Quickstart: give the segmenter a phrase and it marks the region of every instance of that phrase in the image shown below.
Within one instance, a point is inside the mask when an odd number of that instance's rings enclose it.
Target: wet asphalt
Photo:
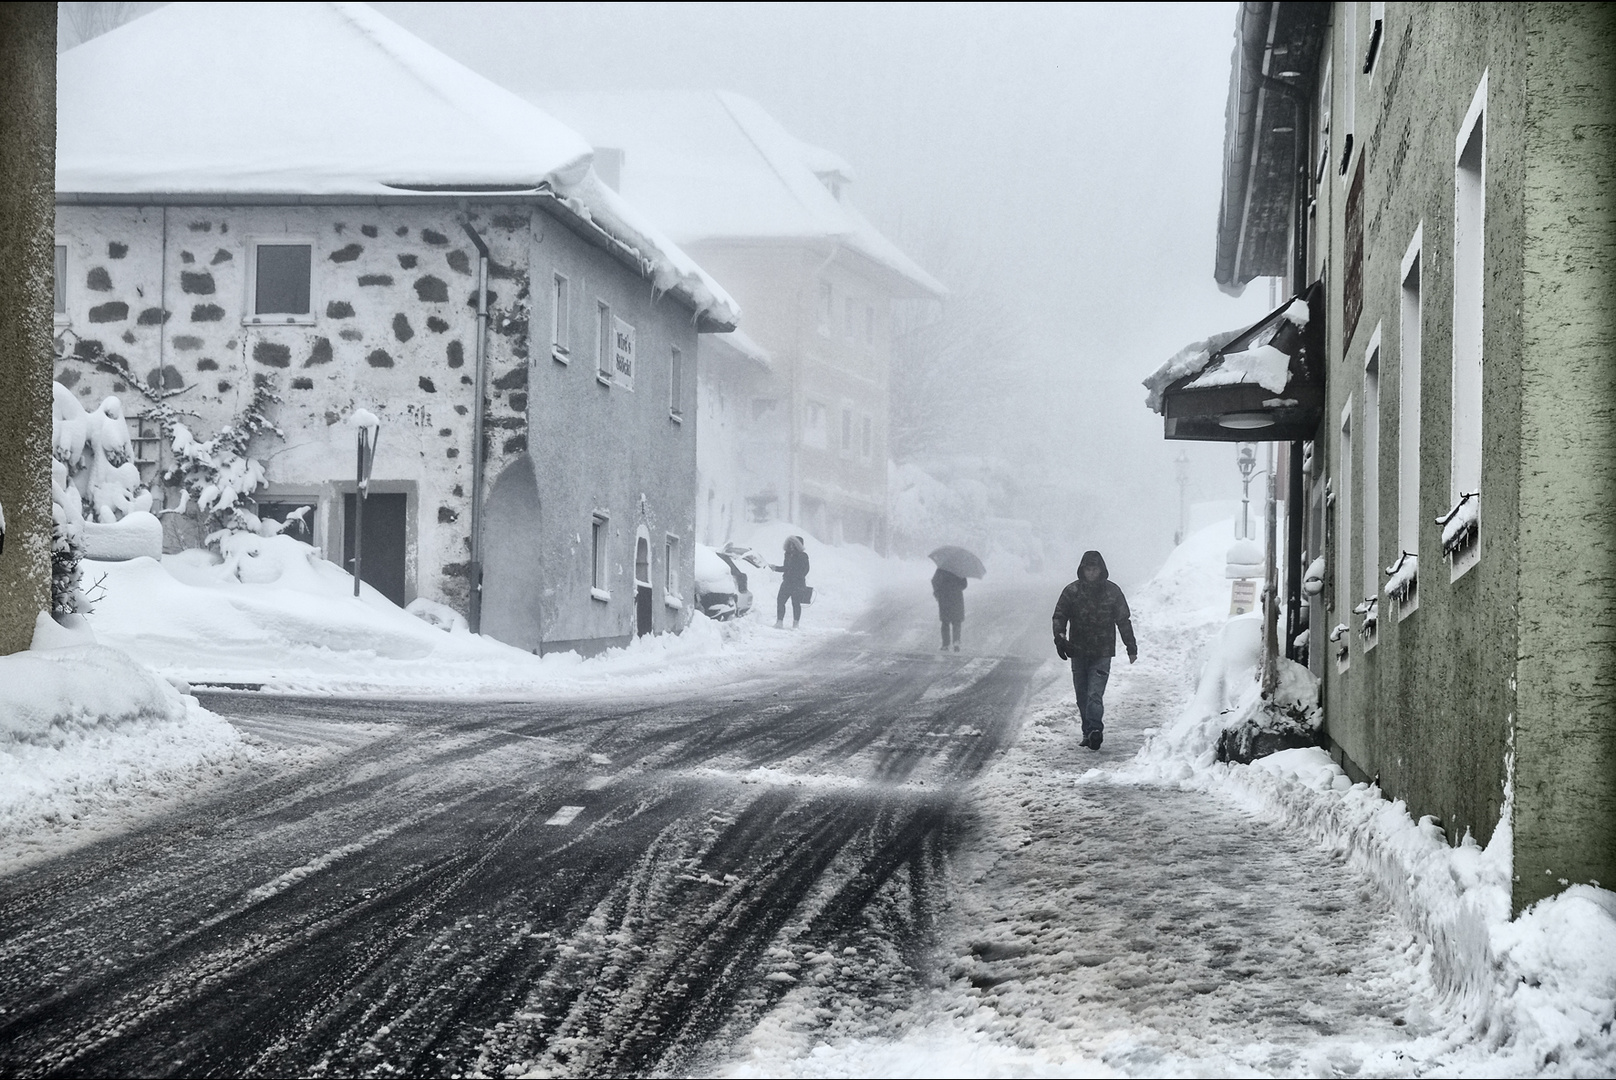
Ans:
[[[965,652],[938,653],[929,602],[883,606],[850,633],[805,649],[792,667],[678,697],[551,702],[347,701],[240,694],[206,696],[205,704],[278,753],[222,795],[158,816],[123,834],[0,879],[0,1073],[8,1075],[670,1075],[720,1060],[791,987],[810,977],[847,1001],[925,984],[951,853],[974,824],[968,784],[1017,736],[1020,715],[1046,651],[1046,588],[971,593]],[[802,956],[827,961],[807,972]]]

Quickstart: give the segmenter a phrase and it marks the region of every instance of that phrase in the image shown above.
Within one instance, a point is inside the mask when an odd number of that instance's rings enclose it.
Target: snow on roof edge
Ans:
[[[740,323],[740,307],[727,291],[686,253],[601,180],[591,167],[577,183],[555,187],[555,198],[580,220],[595,227],[622,246],[627,254],[636,258],[657,290],[687,297],[697,312],[733,329]]]
[[[1147,407],[1158,414],[1163,412],[1163,393],[1171,384],[1204,368],[1216,352],[1249,328],[1243,328],[1219,333],[1188,345],[1176,353],[1142,381],[1148,392],[1146,401]]]

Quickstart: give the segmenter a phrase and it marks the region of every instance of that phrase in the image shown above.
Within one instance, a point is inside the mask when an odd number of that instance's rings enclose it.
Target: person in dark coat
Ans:
[[[960,630],[964,615],[963,594],[968,584],[967,579],[939,567],[931,579],[932,589],[938,605],[941,624],[942,649],[960,650]]]
[[[806,578],[811,564],[805,550],[803,537],[794,535],[785,540],[783,564],[770,567],[774,571],[782,573],[782,581],[777,597],[777,613],[776,628],[783,628],[783,621],[788,598],[793,610],[793,629],[797,628],[800,621],[803,600],[808,593]]]
[[[1105,563],[1099,551],[1086,551],[1080,562],[1078,579],[1063,587],[1053,613],[1054,644],[1059,658],[1070,661],[1077,704],[1080,713],[1084,746],[1098,751],[1103,737],[1103,696],[1115,650],[1116,637],[1120,635],[1131,664],[1137,659],[1137,648],[1128,605],[1122,590],[1110,580]]]

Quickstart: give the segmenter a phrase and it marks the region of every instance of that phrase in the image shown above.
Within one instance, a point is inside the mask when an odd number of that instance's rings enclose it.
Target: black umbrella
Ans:
[[[943,546],[931,552],[929,556],[939,568],[964,578],[981,578],[985,576],[985,567],[980,558],[968,550],[957,546]]]

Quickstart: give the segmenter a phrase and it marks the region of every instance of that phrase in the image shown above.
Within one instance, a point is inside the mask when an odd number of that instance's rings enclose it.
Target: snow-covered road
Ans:
[[[1017,741],[972,785],[973,824],[951,856],[951,899],[931,961],[931,988],[886,1011],[849,1000],[828,1011],[820,1001],[785,1002],[741,1043],[722,1070],[730,1075],[912,1076],[1087,1075],[1398,1075],[1448,1047],[1439,1040],[1419,1042],[1436,1028],[1426,950],[1396,917],[1381,894],[1338,853],[1253,813],[1238,801],[1191,785],[1163,782],[1135,761],[1146,738],[1172,719],[1191,694],[1206,635],[1193,621],[1174,620],[1147,598],[1136,613],[1143,659],[1132,668],[1119,656],[1107,698],[1107,734],[1102,752],[1084,749],[1065,668],[1050,658],[1038,668]]]
[[[948,853],[961,822],[967,785],[1014,736],[1044,629],[1043,599],[1010,590],[985,597],[966,626],[978,647],[963,654],[937,654],[929,598],[891,606],[785,669],[694,696],[535,703],[352,702],[215,695],[206,704],[267,745],[263,774],[136,830],[0,878],[0,1071],[9,1074],[641,1074],[691,1071],[717,1060],[792,994],[877,1015],[908,1002],[926,972]]]

